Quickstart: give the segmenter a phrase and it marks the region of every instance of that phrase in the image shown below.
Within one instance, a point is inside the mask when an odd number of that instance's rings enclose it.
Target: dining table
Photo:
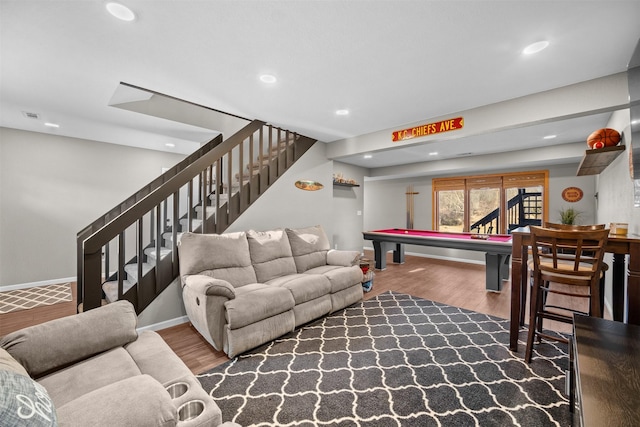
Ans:
[[[617,234],[609,234],[604,252],[613,254],[612,273],[612,294],[611,307],[613,320],[636,325],[640,325],[640,235],[634,234],[621,235]],[[528,264],[529,247],[531,246],[531,238],[529,227],[520,227],[511,231],[512,237],[511,270],[511,299],[510,322],[510,336],[509,349],[516,352],[518,348],[518,339],[520,328],[524,326],[524,310],[527,300]]]

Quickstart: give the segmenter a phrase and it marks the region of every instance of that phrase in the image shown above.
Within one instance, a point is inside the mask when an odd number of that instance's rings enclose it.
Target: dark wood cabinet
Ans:
[[[640,326],[580,315],[574,315],[573,366],[575,378],[575,400],[574,425],[601,427],[640,426]]]

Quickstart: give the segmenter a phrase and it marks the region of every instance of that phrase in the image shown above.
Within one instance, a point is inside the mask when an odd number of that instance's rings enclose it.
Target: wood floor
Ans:
[[[485,266],[479,265],[432,259],[407,255],[405,263],[401,265],[393,264],[389,252],[386,271],[375,271],[373,291],[365,293],[364,299],[368,299],[390,290],[507,319],[510,311],[510,285],[508,281],[503,282],[503,292],[486,292],[485,287]],[[188,322],[158,332],[176,353],[195,374],[201,373],[229,360],[223,352],[214,350],[197,332]],[[76,313],[76,299],[75,286],[72,286],[74,298],[72,302],[41,307],[0,315],[0,336],[25,327]],[[568,331],[569,324],[552,329]],[[365,256],[373,260],[373,253],[365,250]]]

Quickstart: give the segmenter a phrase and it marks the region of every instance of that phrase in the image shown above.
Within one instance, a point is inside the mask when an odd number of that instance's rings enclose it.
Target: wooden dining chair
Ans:
[[[609,232],[607,229],[566,230],[530,226],[533,268],[533,287],[531,291],[530,317],[525,359],[528,364],[531,360],[533,347],[535,337],[565,342],[569,341],[561,336],[544,333],[542,325],[544,318],[571,324],[575,312],[598,317],[603,317],[600,302],[600,288],[599,284],[602,270],[604,251]],[[558,294],[566,297],[588,299],[588,310],[584,312],[569,306],[560,306],[548,303],[550,294]],[[560,287],[555,284],[564,285]]]
[[[606,224],[593,224],[587,225],[565,224],[549,222],[545,222],[543,227],[552,229],[574,231],[580,231],[601,230],[606,228]],[[602,262],[602,272],[599,283],[600,287],[600,301],[601,311],[604,310],[604,296],[606,272],[609,268],[608,263]],[[520,313],[521,325],[524,321],[525,317],[527,299],[522,297],[521,304],[521,309]],[[530,289],[533,287],[533,260],[530,258],[527,263],[528,269],[531,274],[531,277],[529,281]]]

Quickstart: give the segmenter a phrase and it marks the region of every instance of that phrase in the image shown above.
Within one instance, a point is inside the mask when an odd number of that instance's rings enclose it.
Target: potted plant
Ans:
[[[561,223],[564,224],[572,225],[576,224],[578,219],[582,213],[579,211],[571,207],[567,207],[569,208],[564,208],[559,210]]]

